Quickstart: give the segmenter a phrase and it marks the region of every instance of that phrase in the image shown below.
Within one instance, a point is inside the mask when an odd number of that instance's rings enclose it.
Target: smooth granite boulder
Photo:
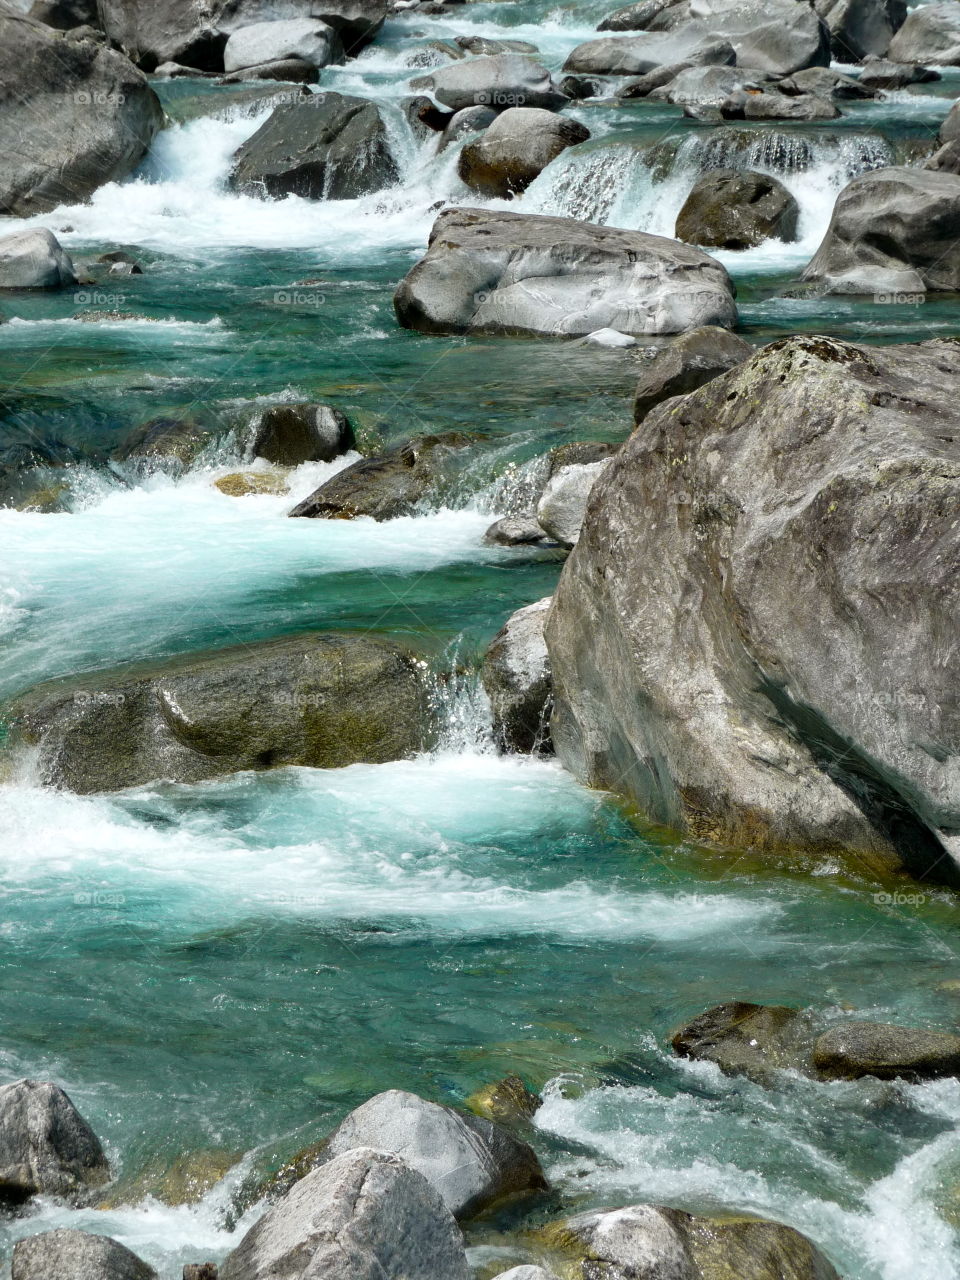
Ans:
[[[895,62],[955,66],[960,64],[960,5],[954,0],[919,5],[911,10],[890,43],[886,56]]]
[[[467,186],[481,194],[504,198],[522,193],[550,162],[568,148],[590,138],[590,131],[579,122],[539,108],[516,107],[508,109],[489,123],[482,136],[464,147],[458,160],[458,174]]]
[[[75,268],[69,256],[52,233],[45,228],[38,227],[0,237],[0,289],[53,289],[66,287],[76,284]]]
[[[774,177],[748,170],[714,169],[700,175],[677,216],[675,233],[680,240],[705,247],[738,250],[754,247],[772,238],[788,242],[796,240],[800,206],[787,188]]]
[[[225,45],[223,59],[225,72],[230,72],[291,59],[299,60],[319,69],[343,58],[343,53],[339,36],[333,28],[315,19],[293,19],[284,21],[267,21],[239,28],[231,34]]]
[[[126,1247],[107,1237],[75,1229],[59,1229],[42,1232],[19,1241],[14,1248],[11,1267],[11,1280],[156,1280],[157,1273]]]
[[[76,1200],[109,1181],[109,1166],[99,1141],[64,1091],[52,1083],[25,1079],[0,1087],[0,1200],[15,1204],[35,1195],[46,1195]]]
[[[432,93],[438,102],[452,111],[478,106],[486,106],[502,111],[512,107],[541,108],[554,111],[569,101],[560,91],[546,67],[527,56],[516,52],[472,58],[441,68],[411,82],[411,88]]]
[[[485,656],[482,673],[483,683],[491,705],[495,741],[502,751],[526,754],[550,750],[549,725],[551,686],[549,663],[543,631],[551,596],[515,611],[490,644]]]
[[[712,326],[706,326],[681,335],[666,345],[651,352],[641,371],[634,399],[634,422],[639,423],[648,412],[661,402],[674,396],[685,395],[749,359],[755,350],[747,342],[726,330]]]
[[[831,37],[831,48],[834,58],[841,63],[856,62],[870,56],[882,56],[886,53],[895,34],[903,24],[907,16],[906,0],[815,0],[815,9],[828,27]]]

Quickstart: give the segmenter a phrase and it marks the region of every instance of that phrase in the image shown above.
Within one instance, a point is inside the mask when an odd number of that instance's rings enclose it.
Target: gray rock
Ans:
[[[483,683],[491,704],[495,739],[501,751],[527,754],[549,750],[549,720],[551,696],[550,670],[543,630],[552,597],[548,597],[513,613],[486,652],[483,668]]]
[[[376,104],[360,98],[330,92],[306,96],[302,102],[277,107],[263,125],[237,151],[231,178],[234,189],[247,194],[277,197],[293,194],[312,199],[351,199],[384,188],[397,180],[398,173],[381,116]]]
[[[252,456],[263,458],[277,465],[295,467],[305,462],[328,462],[356,447],[355,435],[349,422],[341,411],[329,404],[278,404],[264,410],[257,421],[252,446]]]
[[[905,293],[921,296],[925,291],[954,291],[960,288],[960,241],[956,235],[960,220],[960,178],[950,173],[902,168],[885,168],[862,174],[840,192],[825,238],[801,277],[831,292],[882,295]]]
[[[808,1066],[811,1035],[808,1019],[795,1010],[780,1006],[766,1006],[744,1002],[734,1001],[719,1005],[701,1014],[672,1037],[672,1049],[681,1057],[712,1062],[728,1075],[743,1075],[759,1083],[771,1084],[776,1070],[792,1069],[803,1070]]]
[[[539,108],[518,107],[507,109],[490,124],[482,137],[468,144],[462,149],[458,162],[458,173],[463,182],[473,190],[485,195],[503,198],[522,193],[547,165],[567,148],[590,139],[590,130],[576,121]]]
[[[332,1157],[376,1143],[376,1149],[401,1159],[436,1188],[456,1218],[467,1218],[500,1201],[521,1193],[542,1190],[547,1186],[534,1150],[493,1122],[424,1100],[411,1093],[393,1090],[375,1096],[349,1114],[331,1136],[328,1150]]]
[[[669,0],[639,0],[639,2],[617,9],[603,19],[598,25],[597,30],[605,31],[648,30],[652,23],[667,6]]]
[[[610,464],[611,458],[593,462],[563,466],[552,475],[545,488],[537,507],[537,519],[542,528],[561,545],[569,548],[575,546],[579,538],[588,502],[595,483]]]
[[[753,247],[773,237],[786,242],[796,241],[799,206],[794,197],[776,178],[749,170],[715,169],[702,174],[695,183],[677,217],[675,233],[678,239],[704,247],[737,250]]]
[[[670,86],[681,73],[693,69],[692,64],[685,62],[658,67],[634,80],[630,80],[619,88],[617,96],[625,99],[644,98],[650,95],[656,90]],[[698,73],[722,70],[719,68],[695,68]]]
[[[332,769],[359,762],[380,763],[413,755],[429,742],[430,724],[425,705],[421,659],[401,646],[372,635],[326,632],[288,637],[48,683],[29,692],[14,705],[13,715],[20,738],[39,747],[38,769],[45,783],[85,794],[137,786],[158,778],[191,783],[242,770],[298,765]]]
[[[509,107],[536,107],[551,110],[565,105],[568,101],[555,84],[548,70],[539,63],[522,54],[503,54],[469,59],[434,71],[430,75],[411,82],[412,89],[430,91],[438,102],[455,112],[473,106],[489,106],[501,111]]]
[[[535,1265],[520,1265],[497,1275],[493,1280],[556,1280],[555,1274]]]
[[[733,846],[814,856],[856,854],[864,865],[904,864],[918,876],[953,881],[960,856],[960,789],[951,745],[960,733],[960,706],[951,674],[960,658],[960,634],[951,622],[960,607],[960,411],[954,389],[960,373],[960,344],[950,340],[865,348],[823,337],[803,336],[775,341],[732,372],[648,413],[595,488],[579,543],[563,570],[546,631],[554,682],[553,742],[559,758],[577,777],[626,795],[653,820]]]
[[[452,432],[416,437],[379,455],[362,459],[341,471],[323,484],[289,513],[293,517],[344,519],[367,515],[380,522],[412,514],[419,503],[431,493],[443,479],[447,465],[456,461],[474,438],[462,433]]]
[[[810,94],[822,98],[853,99],[872,99],[877,95],[872,88],[858,80],[825,67],[813,67],[802,70],[778,83],[777,91],[790,95],[805,95]]]
[[[549,537],[532,516],[511,518],[507,516],[495,522],[485,531],[483,541],[489,545],[514,546],[557,546],[554,540]]]
[[[561,80],[559,86],[560,91],[572,101],[580,101],[603,96],[607,82],[600,78],[567,75]]]
[[[392,1280],[469,1280],[470,1274],[459,1228],[436,1190],[425,1177],[398,1157],[378,1149],[363,1147],[346,1151],[297,1182],[282,1201],[266,1212],[220,1266],[220,1280]]]
[[[875,91],[897,90],[908,87],[914,84],[934,82],[941,78],[938,73],[919,64],[901,63],[883,59],[871,59],[865,62],[860,77],[861,85]]]
[[[62,1089],[51,1083],[25,1079],[0,1087],[0,1200],[16,1203],[38,1194],[77,1200],[90,1190],[104,1185],[109,1179],[109,1166],[98,1139]]]
[[[498,118],[498,113],[493,107],[475,106],[462,109],[454,113],[445,127],[441,136],[439,150],[444,150],[450,145],[469,134],[482,133]]]
[[[21,6],[28,11],[29,17],[59,30],[66,30],[83,26],[98,27],[99,19],[97,0],[35,0],[31,7],[27,3]]]
[[[944,145],[925,163],[924,168],[931,169],[939,169],[949,173],[960,175],[960,103],[955,103],[942,124],[938,135],[939,141]]]
[[[720,105],[721,116],[725,119],[768,120],[796,120],[807,121],[830,120],[839,118],[841,112],[832,101],[812,94],[789,95],[773,91],[751,92],[751,91],[736,92]]]
[[[160,103],[141,72],[121,54],[93,41],[72,41],[51,28],[15,12],[8,4],[0,2],[0,214],[27,216],[65,204],[83,202],[101,185],[125,176],[141,161],[164,118]]]
[[[732,94],[744,89],[760,91],[766,78],[766,73],[756,73],[750,69],[722,66],[708,67],[691,67],[681,70],[668,82],[656,89],[650,90],[649,97],[655,100],[663,100],[685,108],[718,108],[727,101]]]
[[[453,209],[440,214],[432,230],[428,252],[399,285],[393,301],[401,326],[431,333],[481,332],[585,335],[605,326],[633,335],[680,332],[707,322],[731,327],[737,321],[731,281],[723,267],[703,252],[664,238],[572,220],[475,209]]]
[[[295,58],[319,69],[343,58],[343,52],[338,34],[324,22],[308,19],[291,20],[262,22],[239,28],[227,40],[223,53],[224,69],[228,73],[241,69]]]
[[[35,228],[0,237],[0,288],[32,288],[51,289],[71,286],[77,283],[73,262],[52,233],[45,228]]]
[[[942,3],[925,4],[912,9],[890,43],[887,53],[890,59],[896,62],[956,66],[960,64],[960,6],[953,0]]]
[[[184,1265],[182,1280],[219,1280],[219,1268],[217,1264],[210,1262],[198,1264],[188,1264]]]
[[[297,58],[287,58],[280,60],[254,65],[218,78],[217,83],[226,85],[243,83],[256,80],[271,80],[291,83],[308,84],[317,83],[319,79],[319,71],[316,66]]]
[[[814,0],[816,10],[830,30],[832,54],[841,63],[858,62],[869,56],[881,56],[885,54],[895,33],[903,24],[907,15],[906,0]]]
[[[960,1075],[960,1037],[948,1033],[867,1022],[846,1022],[833,1027],[817,1039],[813,1054],[813,1064],[822,1079],[847,1080],[870,1076],[885,1080],[900,1078],[915,1081]]]
[[[438,133],[443,134],[456,116],[437,107],[430,98],[424,95],[401,99],[400,106],[415,136],[422,142]],[[494,118],[496,113],[491,111],[490,118]],[[483,107],[478,110],[488,110]]]
[[[662,67],[683,63],[694,65],[723,65],[735,63],[736,53],[730,41],[711,32],[697,28],[677,33],[657,33],[640,37],[601,37],[577,46],[565,60],[563,71],[586,74],[642,76]]]
[[[133,461],[141,470],[172,469],[179,471],[189,466],[210,442],[210,433],[193,419],[179,419],[159,417],[135,427],[114,451],[112,456],[118,461]],[[87,313],[83,318],[110,318],[96,313]]]
[[[463,51],[477,56],[501,54],[510,52],[531,55],[537,55],[539,51],[536,46],[528,42],[519,40],[498,40],[480,36],[463,35],[455,37],[455,44]]]
[[[753,355],[753,348],[742,339],[719,327],[705,326],[678,337],[652,355],[643,368],[637,386],[634,403],[634,420],[638,425],[648,412],[663,401],[675,396],[686,395],[747,360]]]
[[[79,1230],[62,1228],[43,1232],[19,1241],[13,1251],[11,1280],[122,1280],[155,1280],[157,1273],[127,1248],[109,1238]]]

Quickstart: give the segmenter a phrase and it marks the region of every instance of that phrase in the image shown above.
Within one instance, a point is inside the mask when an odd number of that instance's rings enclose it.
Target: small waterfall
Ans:
[[[885,139],[875,134],[844,134],[822,130],[815,133],[723,127],[703,133],[689,133],[681,138],[670,138],[651,149],[646,159],[657,178],[680,168],[698,173],[715,168],[755,169],[779,176],[801,173],[825,164],[837,169],[848,181],[860,173],[894,163],[893,146]]]
[[[435,749],[435,754],[482,755],[496,754],[493,738],[490,704],[484,689],[477,659],[461,659],[462,638],[458,637],[447,649],[431,673],[428,697],[430,707],[440,728]]]
[[[612,143],[585,151],[578,148],[565,152],[543,172],[531,186],[524,200],[532,212],[569,217],[607,225],[634,225],[623,218],[630,217],[638,199],[649,186],[649,172],[642,150],[632,145]]]

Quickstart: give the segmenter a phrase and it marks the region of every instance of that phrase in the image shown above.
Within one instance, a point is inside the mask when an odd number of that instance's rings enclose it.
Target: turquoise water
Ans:
[[[535,1141],[566,1205],[646,1200],[764,1212],[809,1232],[850,1280],[937,1280],[960,1269],[960,1083],[819,1085],[787,1077],[770,1091],[673,1058],[665,1048],[675,1025],[721,999],[740,997],[952,1029],[960,1015],[958,936],[953,896],[927,887],[915,902],[830,864],[763,867],[750,858],[702,851],[637,825],[608,797],[582,789],[553,763],[496,757],[473,671],[485,645],[514,608],[551,593],[561,566],[555,555],[483,547],[486,524],[521,503],[527,461],[569,439],[624,439],[640,356],[552,342],[424,337],[396,329],[390,297],[397,280],[422,253],[437,199],[462,199],[452,151],[438,160],[421,153],[396,108],[420,46],[467,30],[532,39],[555,69],[608,6],[544,9],[531,3],[469,6],[450,19],[397,19],[356,63],[324,72],[324,84],[386,101],[403,185],[359,202],[265,204],[223,191],[228,156],[261,120],[208,86],[160,86],[176,123],[159,137],[139,176],[42,218],[80,259],[121,245],[135,251],[146,273],[66,294],[9,296],[0,303],[0,445],[55,441],[74,461],[63,515],[0,509],[0,698],[54,675],[318,627],[370,627],[414,640],[461,678],[437,687],[449,727],[437,754],[412,761],[326,772],[297,769],[83,799],[38,788],[28,759],[0,758],[0,861],[4,906],[0,960],[0,1080],[27,1075],[61,1081],[104,1140],[122,1180],[191,1151],[229,1150],[236,1167],[197,1204],[171,1209],[138,1189],[114,1209],[74,1211],[42,1201],[0,1227],[0,1255],[20,1236],[67,1221],[117,1236],[173,1279],[184,1261],[223,1256],[258,1211],[241,1191],[264,1165],[322,1136],[348,1108],[388,1086],[454,1102],[511,1069],[546,1092]],[[892,307],[857,299],[784,299],[824,232],[837,190],[865,166],[908,159],[936,128],[958,88],[953,74],[913,95],[851,108],[845,119],[816,131],[788,127],[771,164],[801,200],[801,242],[722,256],[737,281],[744,334],[756,343],[803,328],[884,343],[958,332],[958,299]],[[300,468],[288,497],[227,498],[210,484],[242,459],[242,427],[259,403],[327,398],[351,415],[367,447],[422,431],[461,429],[476,433],[463,470],[416,515],[390,524],[288,521],[284,513],[337,465]],[[671,107],[600,103],[575,108],[595,136],[541,175],[524,206],[666,233],[712,141]],[[185,475],[143,475],[109,457],[133,425],[163,414],[193,416],[217,441]],[[504,1218],[469,1231],[477,1269],[516,1257]],[[155,321],[85,323],[71,318],[93,308],[132,311]]]

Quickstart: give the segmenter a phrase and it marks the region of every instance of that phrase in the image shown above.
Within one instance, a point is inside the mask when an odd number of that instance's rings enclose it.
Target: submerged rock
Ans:
[[[230,36],[226,43],[223,56],[224,70],[228,73],[251,67],[293,59],[320,69],[335,61],[342,60],[343,52],[339,37],[335,31],[325,23],[309,18],[296,18],[261,22],[238,28]]]
[[[655,352],[642,369],[634,399],[634,421],[639,424],[647,412],[663,401],[675,396],[688,394],[750,358],[754,350],[747,342],[726,330],[712,326],[705,326],[680,336]]]
[[[143,74],[120,53],[92,40],[72,40],[4,4],[0,4],[0,213],[24,217],[65,204],[83,203],[98,187],[125,176],[141,161],[164,118],[160,103]]]
[[[119,461],[133,461],[146,466],[152,463],[166,463],[181,467],[189,466],[210,443],[211,435],[209,430],[192,419],[179,419],[159,416],[133,429],[114,451],[112,456]]]
[[[824,240],[801,277],[835,293],[873,294],[883,301],[910,301],[901,294],[921,296],[927,291],[952,291],[960,289],[960,242],[955,231],[960,224],[960,178],[952,173],[904,168],[884,168],[862,174],[840,192]]]
[[[698,178],[677,217],[676,232],[678,239],[705,247],[738,250],[754,247],[773,237],[790,243],[796,239],[799,208],[797,201],[777,178],[747,170],[712,169]]]
[[[537,519],[542,528],[562,546],[572,549],[579,539],[587,507],[594,485],[609,465],[611,458],[561,466],[551,475],[540,498],[537,509]]]
[[[954,390],[960,371],[960,343],[944,339],[914,345],[861,347],[823,337],[803,336],[776,341],[724,376],[649,413],[598,483],[578,546],[565,565],[546,630],[554,683],[553,741],[560,760],[583,780],[624,793],[653,819],[724,844],[816,856],[849,852],[876,863],[902,860],[916,875],[954,881],[960,859],[960,784],[951,763],[960,725],[952,673],[960,659],[960,634],[951,621],[960,609],[960,415]]]
[[[346,519],[367,516],[379,521],[389,520],[414,513],[418,503],[424,500],[443,478],[446,466],[472,442],[474,438],[458,431],[417,437],[382,454],[362,459],[341,471],[324,483],[289,513],[291,517]]]
[[[80,1230],[60,1228],[55,1230],[42,1232],[19,1241],[14,1248],[11,1269],[11,1280],[156,1280],[157,1273],[126,1247],[107,1237]]]
[[[960,64],[960,7],[952,0],[947,2],[925,4],[912,9],[891,41],[887,52],[890,59],[898,62],[955,66]]]
[[[495,1203],[515,1195],[544,1189],[547,1184],[533,1149],[492,1122],[418,1097],[398,1089],[377,1095],[350,1113],[330,1137],[329,1154],[334,1157],[376,1143],[376,1149],[401,1159],[437,1189],[450,1211],[458,1218],[469,1218]]]
[[[817,1039],[813,1053],[813,1065],[822,1079],[849,1080],[870,1076],[885,1080],[900,1078],[912,1081],[928,1080],[946,1076],[960,1076],[960,1037],[942,1032],[867,1022],[845,1022],[831,1028]]]
[[[428,1179],[395,1155],[363,1146],[344,1152],[297,1183],[284,1199],[261,1217],[221,1265],[219,1280],[301,1280],[302,1276],[327,1280],[470,1280],[461,1232],[443,1200]]]
[[[275,471],[250,471],[233,473],[223,476],[214,481],[214,487],[227,496],[242,497],[253,495],[282,495],[288,492],[289,488],[285,474]]]
[[[90,1190],[106,1184],[109,1177],[109,1166],[98,1139],[64,1091],[54,1084],[25,1079],[0,1087],[0,1200],[16,1203],[35,1195],[46,1195],[76,1200]]]
[[[673,1036],[672,1049],[681,1057],[713,1062],[727,1075],[744,1075],[760,1083],[769,1083],[775,1069],[803,1069],[808,1064],[810,1033],[807,1019],[796,1010],[780,1006],[766,1006],[733,1000],[717,1006],[700,1015]]]
[[[76,284],[75,266],[54,235],[46,228],[35,228],[0,237],[0,288],[33,288],[50,289],[66,287]]]
[[[504,111],[486,129],[482,137],[464,146],[458,161],[458,174],[467,186],[482,194],[503,198],[522,193],[550,162],[568,148],[589,139],[591,131],[576,121],[539,108],[516,107]]]
[[[13,714],[22,738],[39,746],[38,770],[46,783],[85,794],[140,785],[158,778],[190,783],[242,770],[297,765],[331,769],[359,762],[380,763],[410,756],[422,748],[429,734],[421,666],[415,655],[385,638],[327,631],[189,655],[154,665],[144,665],[41,685],[15,703]]]
[[[295,467],[307,462],[329,462],[354,448],[356,443],[354,432],[347,418],[340,410],[328,404],[301,403],[297,404],[277,404],[264,410],[256,421],[252,449],[253,456],[260,457],[279,466]]]
[[[468,1098],[465,1105],[475,1114],[499,1124],[512,1125],[529,1122],[543,1103],[543,1099],[528,1089],[521,1077],[517,1075],[511,1075],[493,1084],[484,1086]]]
[[[511,53],[469,59],[434,71],[430,75],[411,82],[411,89],[430,91],[439,103],[454,111],[474,106],[487,106],[499,111],[512,107],[558,109],[569,101],[559,90],[547,69],[539,63],[524,55]]]
[[[398,320],[405,327],[431,333],[520,333],[585,335],[605,326],[633,335],[680,332],[707,323],[731,326],[737,321],[732,284],[724,268],[705,253],[669,239],[572,220],[477,209],[456,209],[441,213],[433,227],[428,252],[399,285],[394,299]]]
[[[552,596],[514,612],[494,639],[486,653],[483,666],[483,683],[491,705],[495,741],[501,751],[525,754],[550,751],[549,720],[551,701],[551,683],[549,663],[543,631]],[[523,1097],[512,1084],[508,1092]]]
[[[361,98],[329,92],[306,95],[301,102],[277,107],[265,123],[236,151],[231,179],[234,189],[245,194],[277,198],[291,194],[310,199],[352,199],[381,189],[397,180],[398,173],[380,112],[374,103]]]

